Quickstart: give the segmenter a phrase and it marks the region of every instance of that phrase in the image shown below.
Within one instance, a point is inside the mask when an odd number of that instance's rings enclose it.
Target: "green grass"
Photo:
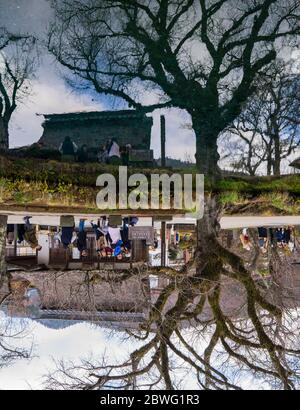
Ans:
[[[228,191],[221,193],[219,196],[219,202],[224,206],[232,204],[239,204],[243,202],[244,200],[244,198],[238,193],[240,192],[232,191]]]
[[[26,159],[13,159],[0,156],[0,203],[7,205],[34,205],[61,206],[85,209],[97,209],[95,201],[98,190],[96,186],[96,178],[103,173],[110,173],[118,178],[119,172],[119,166],[94,163],[88,164],[66,163],[50,160]],[[272,177],[227,177],[218,181],[214,186],[206,179],[205,191],[218,193],[220,202],[226,208],[235,206],[247,209],[248,205],[255,209],[255,204],[265,211],[269,206],[271,211],[289,214],[300,214],[300,175],[292,175],[278,178]],[[149,178],[151,174],[156,173],[162,174],[176,172],[169,169],[153,168],[144,169],[136,168],[128,168],[128,176],[141,172]],[[178,171],[182,174],[197,172],[195,166],[191,166],[191,168]]]
[[[288,192],[294,194],[300,194],[300,175],[289,175],[291,176],[276,177],[254,177],[251,179],[250,177],[237,179],[228,178],[221,180],[215,185],[215,189],[222,192],[225,191],[247,192],[249,193],[254,192],[258,193],[271,192]]]

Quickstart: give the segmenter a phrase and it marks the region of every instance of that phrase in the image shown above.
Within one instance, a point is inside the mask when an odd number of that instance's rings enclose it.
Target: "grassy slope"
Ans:
[[[98,191],[96,184],[97,176],[103,173],[108,173],[118,176],[119,172],[119,167],[100,164],[74,164],[32,159],[16,159],[0,157],[0,208],[21,209],[25,207],[51,207],[58,210],[66,208],[88,212],[96,210],[95,198]],[[205,186],[206,191],[214,191],[220,195],[220,199],[228,213],[270,213],[300,214],[300,175],[292,175],[279,178],[269,177],[254,177],[233,178],[227,177],[212,186],[207,180]],[[175,171],[157,169],[143,169],[142,172],[147,176],[153,173],[170,173]],[[141,169],[129,168],[129,175],[134,173],[141,172]],[[194,168],[183,172],[195,172]]]

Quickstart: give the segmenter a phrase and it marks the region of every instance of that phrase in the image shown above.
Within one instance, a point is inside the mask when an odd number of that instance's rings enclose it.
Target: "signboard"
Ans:
[[[152,162],[153,160],[153,150],[139,150],[131,149],[129,156],[129,160],[133,162],[142,162],[140,161],[148,162]]]
[[[190,231],[194,232],[196,229],[196,228],[195,224],[175,224],[173,225],[175,231],[180,232],[190,232]],[[168,228],[171,228],[172,226],[168,224]]]
[[[146,240],[146,243],[149,244],[153,244],[154,240],[154,228],[152,227],[145,227],[139,226],[141,227],[129,227],[129,240]]]
[[[157,222],[162,221],[160,222],[168,221],[172,221],[173,217],[173,215],[169,215],[165,214],[167,215],[154,215],[153,217],[153,221]]]

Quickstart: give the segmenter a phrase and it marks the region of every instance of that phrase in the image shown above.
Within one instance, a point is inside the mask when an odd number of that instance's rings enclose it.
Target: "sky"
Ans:
[[[43,50],[41,60],[41,64],[35,78],[32,83],[32,94],[26,102],[19,106],[13,116],[10,131],[10,143],[12,147],[27,145],[37,141],[42,135],[43,130],[41,126],[44,117],[35,115],[39,113],[58,113],[78,111],[103,110],[115,108],[106,99],[94,93],[77,94],[67,86],[63,78],[62,68]],[[48,0],[0,0],[0,27],[4,26],[11,32],[30,32],[41,38],[45,34],[52,14]],[[195,138],[193,132],[187,129],[183,128],[183,124],[189,122],[189,117],[183,112],[175,109],[163,112],[166,116],[166,133],[167,141],[166,154],[170,157],[183,159],[190,158],[194,159],[195,151]],[[154,115],[154,125],[152,131],[152,146],[156,158],[160,157],[160,141],[159,136],[160,126],[159,117],[162,112],[156,111]],[[146,94],[145,100],[149,98]]]
[[[21,346],[19,341],[18,347],[33,347],[31,358],[18,360],[13,364],[0,370],[0,390],[40,390],[45,388],[45,376],[55,370],[55,363],[63,358],[66,364],[69,360],[79,365],[80,359],[89,358],[99,358],[100,361],[103,356],[109,358],[109,363],[119,363],[123,360],[127,360],[129,355],[132,351],[132,343],[128,343],[124,332],[113,331],[88,323],[80,323],[61,329],[55,329],[49,328],[35,321],[27,319],[24,327],[28,334]],[[181,381],[180,387],[184,390],[198,390],[198,384],[193,372],[186,373],[187,370],[182,367],[179,360],[176,366],[176,379]],[[243,389],[247,390],[256,389],[267,389],[268,386],[258,382],[250,374],[244,373],[243,378],[240,382]],[[188,337],[189,329],[183,332],[184,337]],[[135,340],[134,344],[135,348],[138,346],[139,342]],[[1,321],[6,319],[0,316],[0,328],[1,326]],[[13,319],[18,323],[21,319]],[[15,326],[21,326],[19,323]]]
[[[29,360],[24,359],[16,361],[14,364],[0,370],[0,390],[13,390],[42,389],[44,385],[44,377],[50,371],[55,369],[55,360],[77,361],[81,358],[89,357],[93,354],[101,356],[109,347],[109,355],[113,361],[116,357],[120,357],[121,352],[126,353],[126,349],[125,345],[121,343],[121,333],[115,333],[114,337],[111,337],[111,331],[96,326],[88,323],[79,323],[63,329],[55,329],[49,328],[37,322],[27,319],[25,328],[27,336],[22,342],[24,347],[29,347],[33,346],[32,354]],[[0,327],[1,325],[1,320],[6,320],[0,318]],[[13,319],[17,322],[21,319]]]
[[[28,145],[39,140],[43,132],[42,123],[44,117],[35,114],[50,113],[59,113],[79,111],[108,110],[117,108],[110,100],[92,91],[88,91],[84,94],[77,93],[66,84],[63,77],[66,73],[60,65],[43,49],[41,53],[41,64],[32,83],[32,94],[28,99],[18,106],[16,111],[13,115],[10,127],[10,146],[14,147]],[[194,132],[184,125],[190,123],[190,116],[182,110],[173,109],[163,111],[156,110],[153,114],[154,124],[152,130],[151,147],[154,151],[154,158],[160,158],[160,114],[166,114],[166,156],[179,159],[195,161],[195,139]],[[52,11],[50,5],[50,0],[0,0],[0,27],[5,27],[12,32],[32,33],[41,39],[45,36],[49,22],[52,16]],[[295,157],[299,156],[299,149],[288,161],[284,161],[282,165],[282,171],[288,173],[292,170],[287,166]],[[150,104],[153,96],[149,92],[143,96],[143,103]],[[222,161],[222,167],[228,168],[229,163]]]

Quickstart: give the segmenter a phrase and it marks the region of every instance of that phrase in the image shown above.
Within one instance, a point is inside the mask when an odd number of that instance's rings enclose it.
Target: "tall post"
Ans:
[[[165,150],[166,140],[166,127],[165,116],[163,115],[162,114],[160,118],[161,132],[161,167],[166,167],[166,154]]]
[[[166,223],[167,222],[163,221],[161,223],[161,266],[164,267],[166,266]]]
[[[17,255],[17,245],[18,235],[17,224],[14,224],[14,257],[18,256]]]

